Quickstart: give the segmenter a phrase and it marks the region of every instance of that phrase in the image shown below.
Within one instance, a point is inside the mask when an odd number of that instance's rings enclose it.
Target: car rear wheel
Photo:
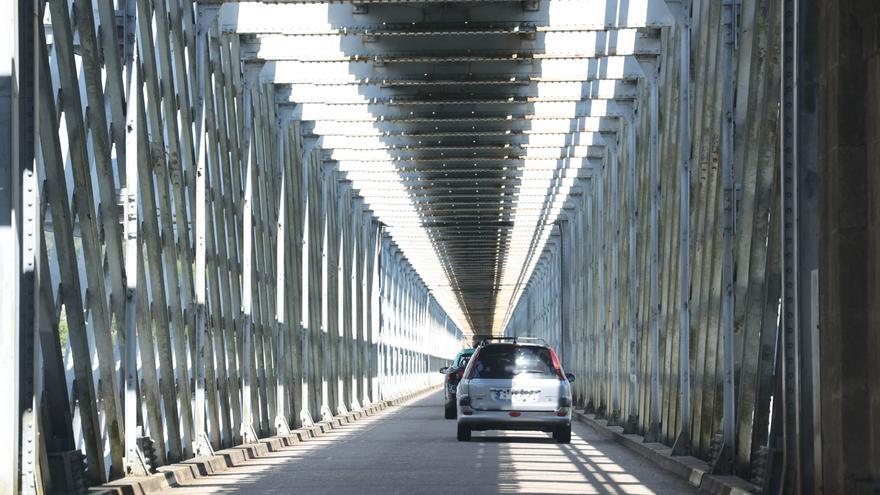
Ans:
[[[471,441],[471,428],[465,425],[459,424],[457,427],[457,441]]]
[[[556,443],[566,444],[570,443],[571,437],[571,424],[564,426],[560,426],[555,429],[553,433],[553,438],[558,442]]]

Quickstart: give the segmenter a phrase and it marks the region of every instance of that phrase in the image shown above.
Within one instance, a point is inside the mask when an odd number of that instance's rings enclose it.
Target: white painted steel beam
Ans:
[[[466,2],[467,18],[480,19],[516,20],[535,24],[569,28],[598,29],[657,27],[670,26],[674,20],[664,2],[656,0],[630,0],[626,2],[626,10],[621,10],[619,0],[603,0],[591,2],[587,6],[583,0],[543,0],[538,11],[523,10],[517,2]],[[363,22],[360,14],[355,13],[348,3],[314,3],[295,0],[288,2],[259,2],[223,3],[220,14],[220,24],[224,30],[239,32],[308,33],[334,32],[338,27],[357,26]],[[379,11],[388,23],[398,24],[429,21],[442,19],[426,19],[420,7],[406,5],[410,2],[386,0],[371,6],[371,15]]]
[[[612,56],[592,58],[559,58],[540,60],[540,68],[532,67],[532,61],[520,62],[513,52],[508,54],[492,63],[485,63],[473,68],[448,67],[445,73],[455,76],[454,80],[461,80],[460,75],[472,79],[487,78],[510,81],[510,77],[541,82],[607,80],[630,80],[643,77],[643,73],[637,61],[631,57],[621,56]],[[278,84],[357,84],[371,82],[387,84],[399,80],[403,75],[407,78],[422,79],[430,72],[432,76],[429,80],[436,79],[442,82],[444,74],[436,74],[436,69],[430,62],[401,63],[400,72],[388,70],[397,64],[376,65],[368,59],[359,61],[341,61],[323,62],[301,61],[276,61],[266,62],[260,71],[260,81]]]
[[[417,60],[421,57],[440,57],[454,60],[458,57],[469,59],[484,53],[488,56],[503,55],[504,39],[481,43],[479,52],[473,48],[473,35],[455,34],[454,29],[438,31],[446,36],[400,36],[391,39],[399,46],[388,47],[386,43],[379,47],[374,43],[364,41],[364,36],[373,37],[380,36],[375,30],[368,27],[359,29],[360,33],[342,27],[332,34],[293,35],[287,34],[258,34],[253,40],[249,39],[242,45],[243,60],[336,62],[341,61],[353,62],[366,59],[378,62]],[[539,60],[559,58],[593,58],[607,56],[642,56],[659,55],[660,49],[659,37],[632,28],[610,31],[582,30],[566,30],[554,31],[552,26],[548,26],[516,52],[520,58]],[[427,55],[414,55],[423,49]]]
[[[479,146],[477,139],[485,137],[490,139],[494,147],[509,147],[519,149],[526,149],[546,147],[583,146],[600,146],[606,143],[600,133],[587,131],[578,134],[561,132],[560,133],[534,134],[499,132],[493,135],[476,136],[465,132],[460,135],[440,135],[435,137],[427,136],[402,136],[398,134],[383,137],[380,142],[367,136],[347,135],[323,135],[317,138],[317,145],[323,148],[335,150],[358,150],[393,149],[397,150],[429,148],[436,148],[436,150],[466,148],[470,146]],[[479,143],[485,143],[481,139]]]

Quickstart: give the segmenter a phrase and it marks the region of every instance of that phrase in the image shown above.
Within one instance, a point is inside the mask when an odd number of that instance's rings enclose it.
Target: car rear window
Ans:
[[[546,348],[533,346],[499,345],[491,345],[481,349],[478,355],[477,361],[472,364],[473,368],[472,378],[497,379],[511,379],[518,375],[527,375],[531,377],[555,377],[556,375],[550,351]]]

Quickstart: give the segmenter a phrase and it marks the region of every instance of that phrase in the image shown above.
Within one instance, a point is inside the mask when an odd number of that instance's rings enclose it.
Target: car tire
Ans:
[[[471,441],[471,428],[465,425],[459,424],[457,427],[457,441]]]
[[[560,426],[555,429],[553,433],[553,437],[558,443],[563,444],[569,444],[571,440],[571,424],[564,426]]]
[[[457,419],[457,411],[456,406],[454,402],[448,402],[445,404],[444,411],[445,419]]]

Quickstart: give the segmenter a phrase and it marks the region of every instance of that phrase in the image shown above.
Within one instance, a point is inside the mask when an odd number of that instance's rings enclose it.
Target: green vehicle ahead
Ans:
[[[456,392],[457,386],[462,377],[469,360],[474,353],[475,349],[471,348],[467,348],[460,351],[453,360],[451,366],[441,368],[440,373],[446,374],[445,387],[445,419],[456,419]]]

